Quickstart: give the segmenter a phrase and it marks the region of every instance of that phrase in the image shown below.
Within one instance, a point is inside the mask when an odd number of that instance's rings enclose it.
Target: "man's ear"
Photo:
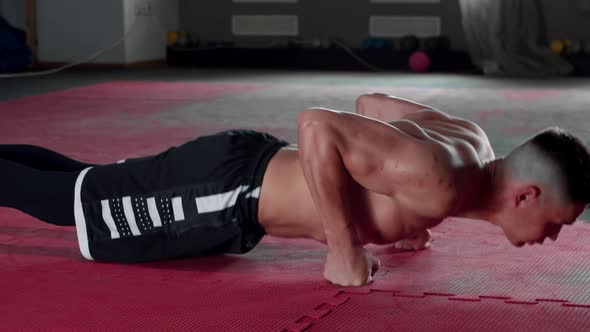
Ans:
[[[515,199],[515,203],[516,207],[522,207],[532,203],[540,196],[541,192],[540,187],[532,185],[528,185],[519,188],[516,192]]]

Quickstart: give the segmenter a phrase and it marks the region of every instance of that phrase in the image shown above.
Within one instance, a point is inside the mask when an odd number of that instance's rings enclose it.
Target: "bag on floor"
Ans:
[[[31,63],[32,58],[30,50],[27,44],[26,33],[10,25],[4,18],[0,16],[0,72],[15,72],[25,70]]]

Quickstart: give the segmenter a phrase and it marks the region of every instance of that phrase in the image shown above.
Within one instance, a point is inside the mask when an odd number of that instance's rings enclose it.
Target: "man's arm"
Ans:
[[[359,240],[356,223],[361,221],[352,219],[350,208],[352,204],[349,194],[353,180],[368,190],[392,197],[394,187],[407,178],[407,170],[397,166],[405,164],[409,156],[416,157],[421,150],[414,147],[424,143],[405,134],[396,128],[383,122],[351,113],[338,112],[325,109],[310,109],[298,114],[298,126],[300,159],[306,180],[310,189],[314,203],[322,221],[328,248],[328,253],[324,274],[327,279],[336,284],[346,286],[359,286],[371,281],[371,275],[378,266],[377,261],[365,252]],[[402,177],[400,172],[406,172]]]
[[[371,93],[359,96],[356,101],[356,113],[362,115],[386,122],[392,122],[400,119],[411,113],[426,109],[432,109],[431,107],[408,100],[381,93]]]

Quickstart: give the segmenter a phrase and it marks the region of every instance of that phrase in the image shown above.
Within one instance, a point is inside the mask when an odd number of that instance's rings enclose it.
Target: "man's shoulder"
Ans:
[[[431,108],[426,108],[411,114],[407,118],[411,120],[413,118],[419,118],[422,120],[436,120],[456,124],[475,133],[479,135],[486,136],[485,132],[478,124],[471,120],[453,115],[437,109]]]
[[[441,121],[446,122],[458,128],[457,138],[460,138],[457,145],[460,148],[466,144],[474,149],[477,156],[481,161],[486,161],[490,159],[494,159],[495,155],[492,148],[488,137],[485,131],[475,122],[464,118],[453,116],[437,110],[432,110],[440,115],[438,117]],[[468,158],[468,156],[463,156],[463,158]]]

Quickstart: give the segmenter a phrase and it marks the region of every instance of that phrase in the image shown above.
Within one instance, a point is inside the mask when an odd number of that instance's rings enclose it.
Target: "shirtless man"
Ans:
[[[358,97],[356,114],[317,108],[308,109],[298,115],[299,146],[290,145],[269,135],[246,131],[231,131],[203,137],[153,156],[107,165],[83,164],[42,148],[27,146],[0,146],[0,168],[5,176],[0,205],[14,207],[47,222],[60,225],[76,225],[81,252],[86,259],[134,262],[187,256],[249,252],[265,234],[281,237],[312,238],[328,245],[323,277],[335,285],[360,286],[370,282],[380,263],[362,247],[366,244],[392,244],[409,250],[429,247],[431,228],[451,216],[486,220],[501,227],[509,241],[516,246],[543,242],[547,237],[556,240],[562,226],[572,224],[590,201],[589,179],[590,157],[588,149],[578,138],[557,128],[547,129],[517,147],[506,157],[497,159],[485,133],[474,123],[407,100],[377,93]],[[39,193],[39,181],[52,190],[51,195]]]

